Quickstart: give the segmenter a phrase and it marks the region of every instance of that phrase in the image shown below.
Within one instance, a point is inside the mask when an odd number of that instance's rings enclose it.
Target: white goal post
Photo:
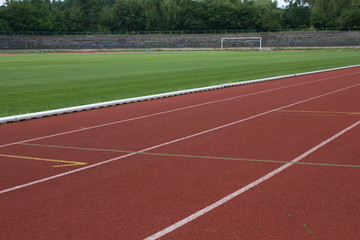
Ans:
[[[262,38],[260,37],[228,37],[230,38],[224,37],[226,38],[221,38],[221,51],[225,49],[224,44],[226,41],[232,41],[230,42],[233,46],[236,43],[235,40],[240,40],[240,42],[245,42],[243,41],[251,40],[253,42],[255,41],[259,43],[259,49],[261,52],[262,48]],[[233,49],[235,48],[234,46]]]

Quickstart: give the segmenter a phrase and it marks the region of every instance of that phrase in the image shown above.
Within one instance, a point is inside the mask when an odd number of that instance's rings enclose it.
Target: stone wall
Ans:
[[[262,37],[262,46],[266,48],[291,48],[298,47],[302,48],[319,47],[360,47],[360,31],[350,31],[348,32],[304,32],[282,33],[253,33],[231,34],[183,34],[161,35],[65,35],[0,35],[0,50],[4,51],[9,50],[65,50],[98,49],[189,49],[193,48],[198,49],[219,49],[221,37]],[[241,45],[238,40],[232,45],[230,41],[225,44],[225,47],[251,48],[259,45],[257,41],[243,41]]]

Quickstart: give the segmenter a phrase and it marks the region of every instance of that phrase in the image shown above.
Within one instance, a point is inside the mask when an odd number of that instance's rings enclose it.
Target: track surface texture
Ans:
[[[347,69],[174,97],[39,119],[0,125],[0,239],[278,239],[360,239],[360,142],[360,67]]]

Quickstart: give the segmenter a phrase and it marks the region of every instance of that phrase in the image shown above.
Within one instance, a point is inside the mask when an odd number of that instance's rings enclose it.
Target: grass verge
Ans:
[[[100,102],[174,91],[219,84],[235,82],[288,74],[359,64],[360,60],[360,50],[348,50],[294,51],[246,52],[157,52],[66,54],[35,54],[13,55],[0,55],[0,117]]]

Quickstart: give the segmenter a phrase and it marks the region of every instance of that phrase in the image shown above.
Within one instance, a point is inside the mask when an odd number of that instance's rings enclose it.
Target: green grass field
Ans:
[[[14,55],[0,55],[0,117],[60,108],[147,95],[186,89],[261,78],[351,65],[360,64],[360,50],[317,50],[315,51],[280,51],[258,52],[150,52],[118,53],[66,54],[36,54]]]

